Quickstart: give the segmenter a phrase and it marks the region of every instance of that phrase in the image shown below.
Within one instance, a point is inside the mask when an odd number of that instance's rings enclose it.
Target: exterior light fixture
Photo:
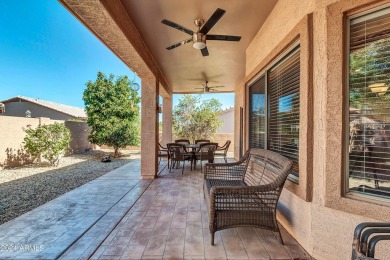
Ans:
[[[25,115],[27,118],[31,118],[31,111],[30,110],[26,110]]]
[[[370,90],[374,93],[380,95],[378,96],[383,96],[387,91],[389,87],[390,86],[386,86],[385,83],[374,83],[376,84],[372,84],[368,86]]]
[[[138,83],[134,82],[133,82],[130,87],[131,87],[132,90],[137,91],[140,89],[140,85]]]

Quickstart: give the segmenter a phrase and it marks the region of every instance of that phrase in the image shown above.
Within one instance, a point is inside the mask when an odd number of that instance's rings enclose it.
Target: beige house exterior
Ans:
[[[223,121],[222,126],[218,129],[217,133],[234,133],[234,107],[230,107],[222,111],[220,116],[218,119]]]
[[[321,0],[237,1],[142,1],[108,0],[92,1],[59,0],[62,4],[125,63],[139,75],[142,81],[142,104],[141,173],[143,178],[157,178],[158,118],[158,95],[163,96],[163,116],[162,137],[165,143],[171,140],[172,104],[172,93],[193,93],[193,83],[184,81],[185,78],[193,78],[203,73],[210,77],[220,73],[227,82],[218,82],[226,86],[226,91],[235,92],[234,149],[235,157],[239,158],[241,142],[243,152],[249,147],[249,86],[269,67],[298,43],[300,47],[299,66],[300,70],[299,145],[299,181],[288,180],[283,191],[278,209],[278,220],[295,239],[316,259],[350,259],[353,230],[357,224],[366,221],[390,221],[390,198],[379,199],[371,196],[360,196],[346,191],[345,156],[346,129],[345,117],[346,61],[348,54],[346,50],[347,17],[389,4],[390,0]],[[221,30],[214,33],[242,35],[240,44],[226,43],[217,46],[208,43],[210,57],[204,58],[191,47],[182,46],[176,50],[166,51],[165,47],[181,39],[184,33],[162,26],[160,21],[166,18],[193,29],[192,20],[201,15],[207,19],[217,6],[228,11],[220,22]],[[388,243],[378,249],[380,254],[389,257]]]

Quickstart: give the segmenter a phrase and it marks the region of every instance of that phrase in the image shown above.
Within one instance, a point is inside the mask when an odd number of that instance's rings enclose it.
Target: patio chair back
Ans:
[[[158,148],[158,155],[159,159],[158,164],[160,164],[162,156],[163,157],[167,157],[168,161],[168,169],[169,167],[169,161],[170,159],[168,149],[167,147],[163,147],[160,143],[158,143],[159,147]]]
[[[195,144],[197,144],[200,143],[198,144],[203,143],[210,143],[210,140],[204,139],[197,139],[199,140],[195,140]]]
[[[182,173],[183,174],[184,169],[185,161],[191,161],[191,169],[192,167],[192,153],[187,152],[187,151],[184,144],[178,143],[169,143],[167,144],[169,156],[171,161],[171,166],[170,170],[177,164],[181,162],[183,162]]]
[[[218,145],[217,143],[213,143],[209,142],[211,143],[201,143],[199,148],[195,153],[195,161],[199,160],[201,163],[201,170],[202,168],[202,161],[208,160],[206,161],[211,162],[213,162],[215,157],[214,155]]]
[[[186,145],[184,144],[190,144],[190,143],[189,139],[179,139],[175,140],[175,143],[182,144]]]
[[[247,168],[243,177],[243,180],[246,185],[251,186],[272,185],[276,192],[281,190],[285,181],[287,177],[290,172],[291,165],[291,161],[282,155],[272,151],[254,148],[250,150],[248,163]]]

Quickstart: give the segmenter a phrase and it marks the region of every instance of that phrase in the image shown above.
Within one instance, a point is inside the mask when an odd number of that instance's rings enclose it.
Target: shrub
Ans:
[[[41,125],[34,129],[28,126],[27,129],[23,128],[27,135],[24,139],[24,146],[27,152],[40,161],[42,157],[50,162],[54,166],[58,166],[60,156],[64,154],[69,146],[71,135],[69,129],[65,127],[65,124],[56,123],[49,125]]]

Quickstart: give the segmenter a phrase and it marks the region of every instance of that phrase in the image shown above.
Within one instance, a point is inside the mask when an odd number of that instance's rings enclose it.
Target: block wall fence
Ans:
[[[49,118],[40,117],[40,118],[12,117],[14,116],[0,116],[0,167],[13,167],[23,165],[31,162],[31,158],[26,152],[23,147],[23,140],[26,134],[23,129],[30,125],[30,127],[35,128],[40,125],[44,124],[65,123],[65,125],[71,132],[71,140],[69,154],[84,152],[87,149],[93,148],[92,144],[88,142],[88,137],[90,130],[89,126],[85,122],[81,122],[58,120],[52,120]]]

